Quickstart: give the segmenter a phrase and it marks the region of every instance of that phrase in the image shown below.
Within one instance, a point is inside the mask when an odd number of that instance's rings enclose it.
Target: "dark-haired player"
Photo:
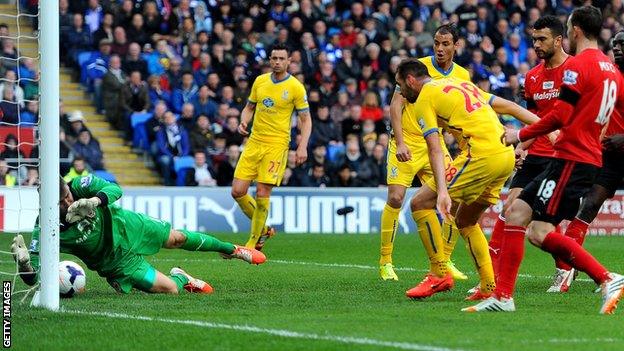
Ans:
[[[552,111],[537,122],[518,131],[510,129],[506,130],[505,141],[510,144],[544,135],[558,129],[560,133],[555,144],[555,158],[540,175],[525,187],[506,213],[506,224],[502,243],[496,289],[493,296],[476,305],[462,310],[470,312],[493,311],[515,311],[513,295],[519,268],[524,255],[524,237],[530,222],[529,238],[530,242],[564,261],[574,268],[588,274],[597,284],[601,285],[603,299],[600,313],[613,314],[624,288],[624,276],[610,272],[574,240],[558,233],[555,227],[564,219],[573,219],[578,210],[580,199],[592,186],[602,164],[602,150],[601,139],[614,109],[624,107],[624,92],[621,75],[617,69],[599,49],[597,42],[602,26],[602,16],[599,9],[592,6],[583,6],[574,10],[568,20],[568,37],[570,41],[570,50],[576,54],[569,59],[563,74],[563,81],[558,99]]]
[[[301,164],[307,160],[307,148],[312,126],[306,92],[303,84],[287,72],[290,61],[290,52],[285,45],[276,45],[271,49],[270,62],[272,72],[260,75],[254,81],[247,104],[242,112],[238,132],[245,136],[250,135],[249,140],[244,149],[235,170],[231,193],[243,212],[251,221],[250,238],[244,246],[261,250],[266,240],[276,232],[265,224],[268,214],[271,191],[274,186],[279,186],[285,171],[291,130],[291,117],[294,109],[298,114],[301,137],[296,153],[296,163]],[[248,194],[250,183],[256,181],[256,199]],[[247,128],[253,118],[254,122],[251,134]]]
[[[606,199],[613,197],[624,176],[624,120],[622,114],[623,111],[615,110],[611,118],[606,132],[605,137],[602,141],[603,150],[602,159],[603,165],[591,189],[583,198],[583,202],[579,211],[576,216],[570,223],[566,231],[565,235],[573,239],[582,245],[589,225],[596,217],[602,205]],[[615,62],[619,69],[620,73],[624,72],[624,31],[619,31],[614,37],[612,43]]]
[[[543,61],[526,74],[524,94],[528,109],[541,117],[546,115],[552,110],[559,95],[564,70],[569,57],[563,49],[562,44],[565,28],[562,22],[555,16],[544,16],[536,21],[531,34],[535,51],[538,57]],[[489,245],[495,274],[498,272],[498,258],[505,225],[504,213],[517,197],[525,186],[543,171],[554,156],[554,151],[552,143],[547,134],[533,139],[526,144],[520,144],[519,148],[526,149],[527,155],[520,169],[515,174],[510,185],[510,189],[501,214],[494,227]],[[553,283],[547,292],[566,292],[574,276],[574,270],[569,268],[564,262],[557,260],[557,269]]]
[[[406,189],[410,187],[416,175],[423,183],[432,177],[432,171],[427,158],[427,148],[422,129],[414,120],[403,119],[402,113],[404,101],[400,93],[400,88],[397,83],[390,105],[391,110],[391,122],[393,129],[393,136],[389,143],[387,173],[388,194],[386,204],[382,212],[381,221],[380,275],[383,280],[399,280],[392,265],[392,256],[394,240],[398,226],[398,217],[405,197]],[[441,25],[436,29],[434,39],[434,55],[418,59],[427,67],[428,75],[434,80],[452,77],[466,81],[470,81],[470,75],[467,70],[453,62],[459,36],[457,28],[453,25]],[[445,245],[444,252],[454,279],[468,279],[463,273],[456,269],[450,260],[450,256],[458,237],[458,230],[451,221],[445,224]],[[446,147],[442,145],[444,154],[448,155]]]

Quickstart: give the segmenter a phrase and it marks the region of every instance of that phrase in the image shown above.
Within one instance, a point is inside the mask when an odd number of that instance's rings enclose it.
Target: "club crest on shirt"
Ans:
[[[268,97],[264,99],[263,98],[262,102],[265,107],[269,108],[274,106],[275,104],[275,102],[269,97]]]
[[[288,90],[284,90],[282,94],[282,99],[284,100],[288,100],[288,94],[289,96]]]
[[[418,124],[420,127],[420,128],[424,130],[425,128],[425,123],[423,118],[422,117],[418,119]]]
[[[392,166],[394,167],[391,167],[390,173],[390,177],[393,178],[399,177],[398,176],[398,168],[396,166]]]
[[[545,81],[544,80],[542,89],[544,90],[553,89],[554,87],[554,81]]]
[[[579,73],[571,70],[565,70],[564,72],[563,83],[570,85],[573,85],[577,83],[578,74]]]
[[[91,184],[92,180],[92,175],[90,175],[85,177],[84,177],[80,179],[80,186],[83,188],[87,187]]]

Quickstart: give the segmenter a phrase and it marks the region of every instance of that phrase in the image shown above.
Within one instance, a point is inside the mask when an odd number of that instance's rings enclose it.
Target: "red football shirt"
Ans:
[[[602,152],[601,139],[605,131],[614,108],[624,112],[624,88],[622,84],[622,76],[606,55],[598,49],[589,48],[569,59],[564,71],[559,97],[550,113],[543,117],[536,123],[520,130],[519,134],[520,140],[527,140],[560,129],[560,134],[554,146],[555,152],[555,157],[568,160],[591,164],[598,167],[602,167]]]
[[[624,134],[624,111],[619,111],[621,110],[615,109],[611,117],[605,136],[611,136],[617,134]],[[623,82],[624,84],[624,77]]]
[[[559,90],[562,83],[563,73],[569,58],[560,65],[553,68],[547,68],[543,62],[527,72],[525,80],[525,99],[527,103],[527,108],[538,116],[542,117],[548,114],[552,110],[559,95]],[[530,146],[527,154],[539,156],[554,157],[555,153],[552,143],[546,134],[537,138]]]

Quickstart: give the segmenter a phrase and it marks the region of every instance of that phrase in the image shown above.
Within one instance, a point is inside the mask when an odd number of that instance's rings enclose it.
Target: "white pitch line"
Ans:
[[[380,268],[378,267],[367,265],[352,264],[332,263],[326,263],[303,261],[272,259],[268,259],[267,263],[275,263],[293,265],[302,265],[333,268],[346,268],[370,270],[376,270]],[[164,262],[219,262],[223,260],[217,259],[160,259],[156,258],[151,261]],[[395,267],[396,271],[420,272],[425,273],[429,271],[425,269],[417,269],[409,267]],[[538,276],[527,274],[519,274],[518,277],[533,279],[552,279],[552,276]],[[576,281],[585,282],[594,282],[590,279],[576,279]],[[472,275],[478,275],[478,273],[473,271],[465,271],[465,273]]]
[[[327,341],[355,345],[365,345],[406,350],[431,351],[462,351],[462,349],[457,349],[405,342],[398,342],[386,341],[368,338],[364,338],[326,334],[322,334],[299,332],[282,329],[275,329],[263,328],[250,325],[227,324],[196,320],[183,320],[162,318],[109,312],[90,312],[75,310],[64,310],[63,313],[94,316],[128,320],[135,320],[175,324],[188,325],[212,329],[230,330],[278,336],[288,338]]]

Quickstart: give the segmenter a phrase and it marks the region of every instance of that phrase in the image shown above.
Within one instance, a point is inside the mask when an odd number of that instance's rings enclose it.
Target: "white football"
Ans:
[[[80,293],[84,292],[86,283],[86,274],[82,267],[76,263],[71,261],[63,261],[59,263],[59,284],[60,296],[63,297],[68,298]]]

